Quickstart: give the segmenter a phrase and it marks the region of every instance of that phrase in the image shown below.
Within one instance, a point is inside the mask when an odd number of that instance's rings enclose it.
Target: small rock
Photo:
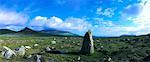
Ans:
[[[38,62],[45,62],[45,61],[41,54],[37,54],[35,57],[35,61]]]
[[[111,61],[111,58],[109,56],[108,61]]]
[[[65,39],[68,39],[66,36]]]
[[[52,48],[48,48],[47,47],[48,51],[47,50],[44,52],[49,53],[58,54],[62,54],[66,53],[66,52],[58,50],[57,51],[55,47],[50,47]]]
[[[49,47],[44,48],[47,50],[45,51],[51,51],[51,48]]]
[[[25,46],[26,49],[31,49],[31,47],[29,46]]]
[[[57,49],[55,47],[51,47],[52,51],[53,50]]]
[[[71,42],[74,44],[75,44],[75,42]]]
[[[101,48],[104,48],[104,46],[101,46]]]
[[[39,46],[39,44],[34,44],[34,48],[35,47]]]
[[[51,41],[51,44],[56,44],[56,41]]]
[[[80,61],[81,59],[80,55],[77,60]]]

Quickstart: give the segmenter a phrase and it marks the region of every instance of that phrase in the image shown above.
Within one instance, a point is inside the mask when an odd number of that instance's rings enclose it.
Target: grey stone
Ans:
[[[40,54],[37,54],[35,57],[35,62],[45,62],[45,61],[44,57]]]
[[[56,41],[51,41],[51,44],[56,44]]]
[[[50,51],[53,50],[49,47],[46,47],[45,49],[46,51]]]
[[[90,54],[94,53],[94,47],[92,35],[91,30],[87,30],[89,31],[87,32],[86,33],[83,40],[82,47],[80,52],[86,54]]]
[[[16,57],[16,53],[12,50],[9,48],[5,46],[3,46],[4,50],[2,52],[2,56],[6,59],[11,59],[11,58],[14,54]]]
[[[39,46],[39,44],[34,44],[34,48],[35,47]]]
[[[21,46],[17,51],[16,49],[16,53],[21,56],[24,56],[26,51],[24,50],[27,49],[23,46]]]

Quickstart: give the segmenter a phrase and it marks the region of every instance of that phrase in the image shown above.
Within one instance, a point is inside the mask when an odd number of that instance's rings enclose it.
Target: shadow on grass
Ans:
[[[64,54],[75,55],[81,55],[81,53],[79,52],[67,52]]]
[[[83,53],[79,51],[71,52],[58,51],[46,51],[46,53],[57,54],[63,54],[76,55],[88,55],[85,53]]]

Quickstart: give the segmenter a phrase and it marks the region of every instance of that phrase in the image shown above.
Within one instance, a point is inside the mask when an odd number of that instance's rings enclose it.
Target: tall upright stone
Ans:
[[[86,54],[90,54],[94,53],[94,47],[92,35],[91,30],[87,30],[89,31],[87,32],[86,33],[83,40],[82,47],[80,51],[81,53]]]

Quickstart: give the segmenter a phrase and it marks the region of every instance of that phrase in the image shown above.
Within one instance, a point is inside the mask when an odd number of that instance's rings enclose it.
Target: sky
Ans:
[[[9,29],[14,31],[18,31],[23,29],[26,27],[30,28],[30,29],[38,31],[43,30],[47,30],[53,28],[59,30],[67,31],[80,35],[84,35],[86,31],[91,30],[94,36],[111,36],[130,35],[142,35],[150,33],[150,0],[0,0],[0,29]]]

